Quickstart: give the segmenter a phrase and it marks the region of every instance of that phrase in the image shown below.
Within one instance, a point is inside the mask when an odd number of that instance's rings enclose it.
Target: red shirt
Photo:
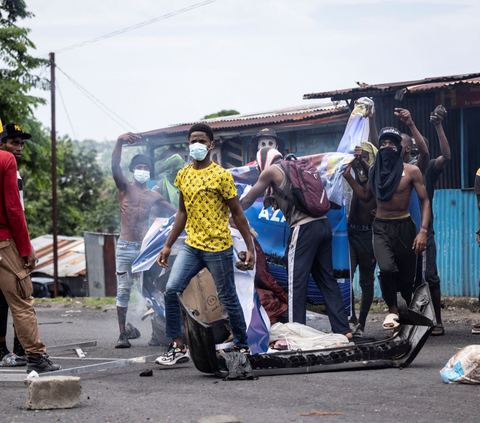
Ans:
[[[0,150],[0,241],[6,240],[13,237],[19,253],[21,257],[25,257],[29,255],[33,252],[29,236],[18,188],[16,160],[12,154],[8,152]]]

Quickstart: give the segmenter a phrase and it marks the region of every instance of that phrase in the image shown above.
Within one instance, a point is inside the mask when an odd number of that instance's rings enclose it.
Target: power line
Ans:
[[[101,110],[111,119],[123,128],[128,131],[128,128],[129,127],[133,129],[137,132],[139,132],[135,127],[127,122],[107,106],[104,104],[93,95],[76,81],[68,75],[60,68],[56,64],[56,68],[66,76],[74,86],[75,86],[85,95]],[[121,122],[125,123],[128,127],[124,126]],[[111,116],[114,115],[115,117]]]
[[[214,2],[217,0],[206,0],[178,10],[173,12],[168,13],[159,17],[148,20],[131,26],[84,41],[55,51],[56,54],[61,53],[93,43],[130,31],[152,24],[159,21],[164,20],[189,11],[209,4]]]
[[[69,114],[67,110],[66,105],[64,101],[63,96],[60,89],[58,82],[58,80],[56,80],[55,83],[56,87],[58,90],[65,112],[71,128],[72,130],[73,135],[76,141],[77,139],[78,141],[77,135],[76,137],[75,131],[72,124]]]

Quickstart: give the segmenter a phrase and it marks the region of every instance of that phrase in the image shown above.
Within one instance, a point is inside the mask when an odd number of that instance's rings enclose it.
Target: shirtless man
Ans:
[[[126,143],[133,145],[140,136],[130,133],[125,133],[118,138],[112,154],[112,173],[117,187],[120,207],[121,231],[116,251],[117,299],[116,303],[120,334],[118,341],[115,348],[127,348],[131,347],[126,330],[126,318],[132,283],[131,265],[140,252],[142,241],[148,230],[149,215],[152,208],[156,208],[167,211],[172,216],[177,210],[159,194],[147,188],[147,183],[154,168],[152,160],[144,154],[139,154],[133,157],[128,169],[133,173],[134,181],[130,183],[124,176],[120,166],[122,149],[122,145]]]
[[[366,319],[372,303],[374,294],[374,274],[376,266],[376,260],[374,254],[372,240],[372,224],[375,216],[376,200],[372,197],[370,201],[365,203],[353,192],[347,224],[350,252],[350,264],[352,279],[358,264],[360,276],[359,282],[361,289],[361,298],[359,318],[357,319],[354,308],[350,322],[357,326],[354,332],[354,337],[362,337],[365,329]],[[356,147],[354,153],[356,159],[353,163],[352,167],[355,173],[355,180],[364,188],[368,180],[368,174],[370,166],[373,165],[377,152],[377,148],[371,143],[367,142],[362,142],[362,147]]]
[[[373,224],[374,246],[375,257],[378,263],[381,273],[381,286],[383,297],[389,309],[389,313],[383,325],[384,329],[395,329],[399,328],[396,293],[400,292],[408,306],[411,300],[415,275],[416,259],[415,254],[420,254],[425,250],[427,242],[427,234],[430,217],[430,206],[422,175],[418,167],[403,163],[401,143],[402,139],[401,132],[391,126],[380,130],[379,141],[380,148],[373,166],[370,170],[369,177],[366,187],[360,186],[350,174],[350,166],[346,169],[344,176],[356,194],[366,202],[376,196],[377,212]],[[408,206],[414,188],[421,202],[422,225],[418,234],[414,223],[408,211]]]

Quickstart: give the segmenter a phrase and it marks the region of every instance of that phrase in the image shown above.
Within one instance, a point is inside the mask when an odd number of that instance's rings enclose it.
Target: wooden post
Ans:
[[[56,140],[56,130],[55,107],[55,53],[51,52],[50,55],[51,81],[51,139],[52,161],[52,223],[53,245],[54,293],[54,297],[57,297],[58,293],[58,256],[57,223],[57,173]]]

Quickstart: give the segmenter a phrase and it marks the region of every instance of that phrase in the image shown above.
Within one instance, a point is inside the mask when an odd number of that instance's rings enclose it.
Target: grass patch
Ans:
[[[62,305],[66,307],[70,306],[74,307],[77,306],[84,306],[100,308],[103,306],[112,305],[116,305],[116,297],[76,297],[72,298],[68,297],[57,297],[55,298],[36,298],[35,301],[36,305],[41,304],[54,306],[58,306]],[[131,292],[129,304],[136,303],[140,301],[141,295],[135,288]]]

